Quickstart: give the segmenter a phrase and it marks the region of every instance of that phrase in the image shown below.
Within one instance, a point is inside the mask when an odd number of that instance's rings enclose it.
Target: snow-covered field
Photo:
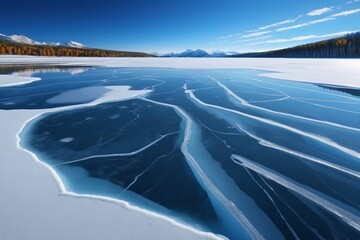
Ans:
[[[294,59],[274,58],[270,59],[262,58],[85,58],[63,57],[43,57],[21,56],[0,56],[0,64],[53,64],[76,65],[95,65],[113,67],[158,67],[181,68],[209,69],[214,68],[236,68],[262,70],[271,72],[263,74],[265,76],[279,79],[336,85],[340,85],[350,87],[360,87],[360,59]]]
[[[60,179],[50,167],[36,159],[36,156],[20,148],[18,134],[27,122],[40,114],[47,112],[94,105],[106,102],[116,101],[143,96],[147,91],[134,91],[123,87],[105,87],[101,89],[90,88],[87,97],[93,96],[95,100],[90,103],[48,110],[0,110],[0,147],[1,151],[0,164],[0,239],[40,239],[170,239],[215,239],[220,238],[214,234],[201,232],[163,216],[131,206],[125,202],[102,197],[81,195],[67,192]],[[111,67],[160,67],[183,68],[239,68],[272,71],[263,75],[279,79],[339,85],[350,87],[360,87],[360,59],[246,59],[202,58],[198,59],[142,58],[74,58],[1,56],[0,64],[52,64],[75,65],[95,65]],[[0,75],[0,86],[19,84],[41,79],[16,76]],[[53,101],[61,101],[77,92],[70,92]],[[102,96],[98,99],[99,90]]]

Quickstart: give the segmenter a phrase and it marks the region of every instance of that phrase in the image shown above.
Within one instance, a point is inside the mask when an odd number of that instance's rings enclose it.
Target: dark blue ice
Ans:
[[[152,91],[146,97],[102,104],[89,107],[45,114],[30,122],[21,134],[21,144],[56,170],[69,190],[81,193],[102,195],[128,201],[134,205],[164,214],[197,228],[221,234],[231,239],[356,239],[360,238],[360,99],[360,90],[272,79],[259,76],[260,71],[232,69],[202,70],[146,68],[107,68],[85,67],[79,71],[74,68],[50,68],[40,71],[38,66],[33,75],[43,79],[29,84],[0,88],[0,108],[8,110],[21,109],[45,109],[86,103],[102,96],[103,92],[72,102],[52,101],[56,96],[74,90],[102,86],[130,86],[134,90],[147,89]],[[8,68],[8,73],[21,70]]]

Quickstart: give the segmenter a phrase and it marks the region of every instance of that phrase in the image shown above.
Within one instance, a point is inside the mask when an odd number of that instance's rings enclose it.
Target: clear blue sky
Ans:
[[[0,32],[7,35],[18,34],[25,35],[37,41],[44,41],[63,42],[71,40],[81,42],[87,46],[110,49],[143,51],[150,52],[174,52],[199,48],[209,50],[235,50],[241,52],[257,51],[281,48],[330,38],[344,32],[360,30],[360,0],[278,0],[274,1],[266,0],[196,0],[103,0],[99,1],[87,0],[2,0],[0,15]]]

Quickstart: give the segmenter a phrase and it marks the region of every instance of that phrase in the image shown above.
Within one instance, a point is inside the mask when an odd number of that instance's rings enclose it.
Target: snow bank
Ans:
[[[51,104],[76,103],[88,102],[98,98],[102,96],[103,94],[107,92],[106,88],[103,86],[96,86],[92,87],[89,87],[66,91],[47,100],[46,102]]]
[[[30,77],[25,77],[10,75],[0,75],[0,87],[9,86],[19,85],[29,83],[31,82],[40,80],[40,78]]]
[[[201,232],[190,227],[176,222],[169,218],[130,205],[126,202],[104,197],[88,195],[79,195],[67,191],[57,173],[45,163],[38,160],[35,155],[19,146],[19,139],[18,135],[28,121],[44,113],[90,106],[102,103],[144,96],[150,90],[136,91],[130,91],[128,86],[117,87],[112,85],[102,97],[90,103],[44,110],[14,110],[8,111],[0,110],[0,147],[1,151],[0,164],[0,190],[1,194],[0,207],[0,238],[10,240],[47,240],[78,239],[76,240],[121,239],[221,239],[211,233]]]
[[[360,88],[360,59],[308,59],[260,58],[95,58],[55,57],[43,57],[21,56],[0,56],[0,64],[51,64],[74,65],[94,65],[112,67],[159,67],[182,68],[208,69],[215,68],[230,68],[249,69],[271,71],[262,75],[269,77],[286,80],[346,86]]]

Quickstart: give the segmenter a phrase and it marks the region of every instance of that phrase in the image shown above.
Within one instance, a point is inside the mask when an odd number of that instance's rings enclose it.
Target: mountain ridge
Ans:
[[[0,33],[0,54],[19,55],[55,56],[70,56],[121,57],[167,57],[184,58],[188,57],[197,58],[205,57],[209,58],[222,57],[262,57],[277,58],[281,57],[286,58],[360,58],[360,32],[355,32],[344,36],[320,41],[296,46],[288,48],[261,52],[240,53],[233,51],[206,51],[202,49],[195,49],[197,50],[188,49],[182,52],[174,53],[173,52],[164,54],[123,51],[110,50],[87,47],[79,42],[71,41],[62,43],[46,42],[39,42],[27,37],[23,35],[12,35],[8,36]]]
[[[32,45],[40,45],[47,46],[45,45],[54,46],[63,46],[70,47],[85,48],[86,46],[78,42],[70,40],[71,41],[63,42],[64,43],[56,42],[42,42],[36,41],[26,36],[22,35],[9,35],[1,34],[0,32],[0,40],[4,40],[11,41],[15,43],[27,44]]]
[[[221,57],[230,56],[234,54],[239,54],[238,52],[230,51],[229,52],[223,51],[218,50],[209,52],[202,49],[197,49],[195,50],[189,49],[186,50],[178,53],[174,53],[156,54],[158,57]]]
[[[44,56],[56,56],[60,57],[64,56],[69,57],[154,57],[154,55],[149,54],[141,52],[119,51],[102,49],[83,47],[79,47],[56,45],[40,45],[20,43],[8,40],[0,39],[0,55],[21,55]]]

